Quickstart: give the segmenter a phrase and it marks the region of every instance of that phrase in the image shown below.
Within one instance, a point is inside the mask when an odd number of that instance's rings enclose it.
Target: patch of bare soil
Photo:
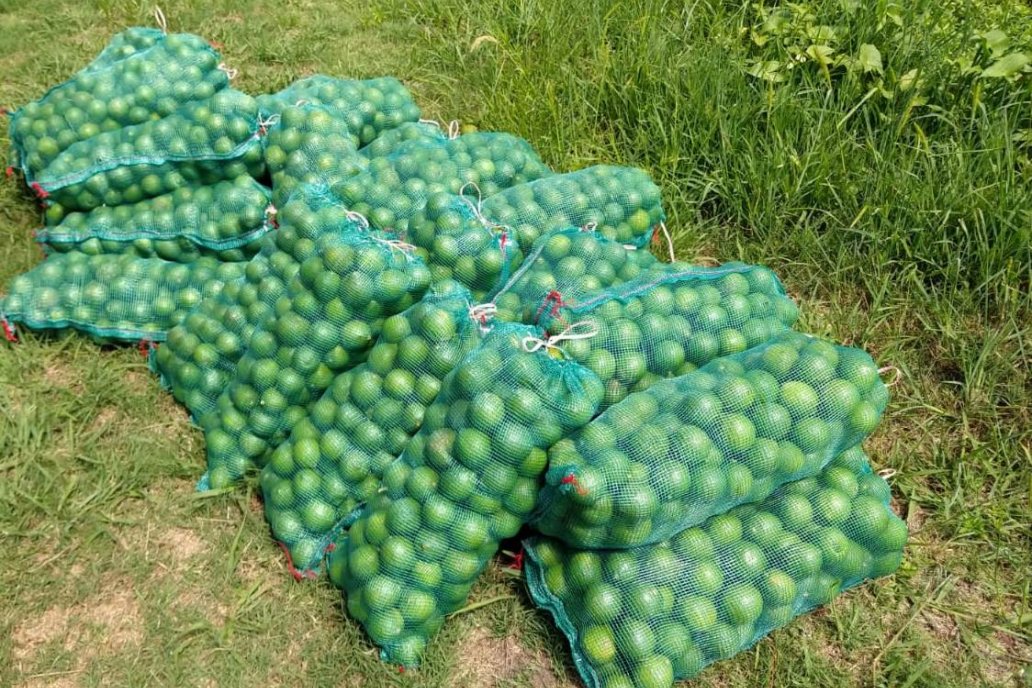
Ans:
[[[493,688],[517,677],[523,677],[536,688],[556,688],[567,685],[555,675],[547,658],[540,652],[528,650],[511,636],[495,637],[482,627],[474,627],[463,642],[450,683],[457,688]]]
[[[26,619],[14,629],[12,654],[18,669],[24,670],[30,666],[37,655],[49,644],[61,641],[64,649],[78,653],[77,669],[72,671],[42,674],[27,677],[28,682],[22,685],[73,686],[78,684],[73,675],[82,671],[95,657],[112,655],[130,647],[137,647],[142,643],[143,629],[142,614],[129,584],[124,581],[113,581],[100,592],[80,603],[70,607],[57,605],[34,617]]]

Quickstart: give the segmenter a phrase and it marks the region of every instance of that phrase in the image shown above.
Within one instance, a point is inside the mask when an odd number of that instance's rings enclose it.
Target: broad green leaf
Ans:
[[[1010,45],[1010,41],[1007,35],[1001,29],[994,29],[989,31],[979,34],[983,39],[990,50],[994,58],[998,58],[1003,55]]]
[[[981,76],[987,78],[1011,78],[1023,70],[1032,61],[1027,54],[1020,52],[1015,52],[1004,56],[982,71]]]
[[[781,73],[782,65],[779,61],[757,61],[751,65],[747,71],[750,75],[767,81],[776,83],[782,81],[783,77]]]
[[[908,71],[901,76],[899,80],[899,87],[901,91],[907,91],[917,83],[918,71],[916,68]]]
[[[865,43],[860,46],[858,62],[865,72],[875,72],[879,74],[883,73],[883,66],[881,54],[877,47],[872,44]]]
[[[827,65],[830,61],[835,51],[832,47],[825,45],[812,45],[807,48],[806,53],[809,57],[823,65]]]

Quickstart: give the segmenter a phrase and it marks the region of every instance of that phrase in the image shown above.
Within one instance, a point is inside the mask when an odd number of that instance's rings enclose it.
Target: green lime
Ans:
[[[902,552],[907,540],[908,534],[908,530],[906,524],[901,520],[893,516],[891,516],[888,523],[875,540],[877,548],[880,552],[887,553],[891,553]]]
[[[713,626],[717,621],[717,610],[708,596],[696,594],[686,594],[679,597],[675,604],[675,613],[680,621],[690,628],[693,633],[703,631]]]
[[[337,513],[335,508],[323,501],[318,499],[314,499],[306,503],[302,510],[302,520],[306,528],[310,531],[318,533],[322,533],[330,531],[337,521]]]
[[[594,665],[604,665],[614,660],[617,654],[617,648],[610,628],[605,625],[589,625],[582,631],[580,639],[580,647],[587,659]]]
[[[827,450],[836,438],[836,427],[819,418],[807,417],[798,421],[790,434],[790,438],[804,454],[810,455]]]
[[[455,447],[456,457],[463,465],[472,470],[484,470],[489,464],[492,454],[492,447],[490,438],[481,431],[470,428],[459,430],[456,440]]]
[[[674,678],[673,667],[669,658],[659,654],[654,654],[638,664],[634,674],[636,685],[642,688],[668,688],[673,685]]]
[[[707,533],[712,540],[714,545],[718,547],[736,542],[741,539],[743,531],[741,520],[735,514],[723,514],[711,517],[705,524],[705,528]]]
[[[412,568],[415,558],[415,551],[409,540],[399,536],[389,536],[382,544],[380,548],[380,560],[385,571],[394,575],[405,576]]]
[[[650,656],[654,652],[655,638],[654,633],[647,621],[630,618],[618,623],[615,630],[617,643],[622,655],[633,660],[641,660]]]
[[[853,409],[848,419],[849,427],[850,432],[860,436],[866,436],[875,430],[880,419],[880,412],[874,405],[867,401],[860,401]]]
[[[437,604],[434,598],[430,593],[419,590],[409,590],[404,594],[400,608],[403,618],[408,625],[415,626],[424,623],[438,612]]]
[[[578,590],[585,591],[602,579],[602,574],[600,557],[595,552],[581,551],[572,555],[567,562],[566,567],[567,580]]]
[[[788,409],[777,403],[760,403],[751,409],[747,414],[755,426],[758,436],[778,440],[785,438],[792,427],[792,419]]]
[[[469,410],[470,423],[480,431],[489,432],[499,427],[505,417],[506,410],[504,401],[497,395],[490,392],[484,392],[475,396],[472,401]]]
[[[795,582],[791,576],[781,570],[773,569],[765,573],[760,584],[761,592],[765,606],[781,606],[794,604],[797,596],[797,588]]]
[[[801,494],[781,494],[772,504],[772,510],[781,520],[786,528],[794,532],[798,532],[809,526],[813,518],[813,510],[808,499]]]
[[[849,517],[851,510],[850,498],[845,493],[833,488],[826,488],[815,494],[812,500],[814,511],[815,521],[823,525],[835,525],[844,523]]]
[[[404,618],[399,610],[391,608],[384,608],[370,601],[370,587],[365,588],[366,603],[372,611],[363,625],[372,639],[379,644],[385,644],[401,636],[405,628]]]
[[[851,499],[857,496],[859,488],[857,477],[853,470],[837,465],[833,465],[826,468],[820,476],[820,480],[828,487],[835,488]]]
[[[761,593],[756,587],[748,584],[737,584],[729,587],[722,593],[720,600],[722,614],[730,623],[739,626],[750,625],[759,618],[763,610],[763,599]]]
[[[781,385],[781,402],[795,419],[810,417],[816,413],[819,402],[819,398],[814,388],[804,382],[796,380],[790,380]]]
[[[606,623],[615,620],[621,611],[621,601],[620,594],[617,588],[610,584],[598,582],[590,585],[584,592],[584,609],[593,621],[600,623]]]
[[[363,545],[353,549],[349,549],[347,559],[347,567],[349,575],[355,582],[359,583],[370,580],[379,572],[379,556],[376,548],[367,545]]]

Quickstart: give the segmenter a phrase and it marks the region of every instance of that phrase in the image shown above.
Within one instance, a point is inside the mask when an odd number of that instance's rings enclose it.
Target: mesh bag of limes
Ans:
[[[226,488],[256,469],[271,531],[297,578],[315,578],[322,565],[385,660],[414,667],[449,615],[460,609],[503,541],[528,531],[524,574],[533,602],[550,613],[569,642],[575,666],[588,688],[662,688],[749,648],[767,634],[864,580],[890,574],[900,565],[908,529],[889,509],[890,490],[860,447],[885,413],[889,392],[867,353],[793,331],[799,311],[772,270],[742,263],[702,266],[658,260],[646,247],[666,220],[658,187],[643,170],[606,165],[555,174],[520,137],[424,120],[409,91],[395,78],[354,80],[311,75],[256,99],[233,89],[221,55],[199,36],[136,27],[118,34],[92,63],[11,116],[12,160],[43,205],[44,262],[11,282],[0,304],[0,322],[11,340],[16,326],[45,331],[75,328],[102,342],[148,340],[151,367],[206,434],[208,468],[198,489]]]

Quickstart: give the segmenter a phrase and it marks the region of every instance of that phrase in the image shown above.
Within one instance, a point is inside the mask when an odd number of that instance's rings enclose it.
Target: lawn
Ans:
[[[704,261],[746,260],[774,267],[802,308],[802,329],[866,348],[879,362],[902,371],[886,420],[867,446],[877,469],[893,469],[894,506],[912,529],[906,559],[897,575],[867,584],[762,641],[751,651],[707,669],[692,686],[1032,686],[1032,73],[1008,55],[1032,55],[1032,8],[1018,0],[818,1],[778,4],[659,0],[473,3],[445,0],[255,2],[171,1],[164,6],[171,30],[195,32],[221,44],[226,62],[240,71],[235,85],[253,94],[278,89],[300,75],[397,76],[414,90],[426,116],[521,134],[559,171],[605,161],[646,167],[662,186],[679,259]],[[192,489],[204,466],[203,437],[150,373],[136,348],[101,348],[79,336],[45,338],[23,333],[17,345],[0,344],[0,686],[244,685],[545,687],[579,685],[564,641],[501,557],[475,589],[470,610],[454,617],[432,644],[422,669],[403,673],[381,663],[328,582],[295,584],[267,530],[254,481],[234,494],[202,495]],[[154,21],[141,3],[0,0],[0,105],[19,106],[80,68],[121,28]],[[31,237],[40,215],[14,179],[0,181],[0,281],[28,268],[42,257]]]

